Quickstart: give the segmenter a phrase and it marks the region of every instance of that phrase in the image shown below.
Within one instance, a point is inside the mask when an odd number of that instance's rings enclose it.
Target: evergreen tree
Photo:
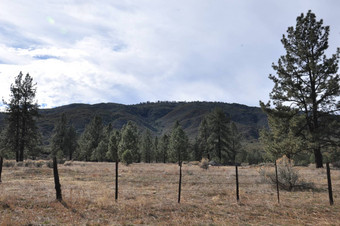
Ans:
[[[119,159],[118,156],[118,151],[119,147],[120,137],[121,136],[119,131],[115,131],[113,132],[112,132],[110,137],[109,140],[108,150],[106,154],[106,159],[110,160],[111,161],[117,161]]]
[[[71,125],[70,127],[69,125],[66,131],[65,144],[64,155],[67,156],[68,156],[69,160],[71,160],[73,159],[73,155],[77,149],[78,145],[78,141],[77,143],[78,137],[75,128]]]
[[[103,130],[102,138],[97,147],[94,151],[91,156],[91,160],[98,161],[103,161],[107,160],[106,157],[108,150],[109,141],[112,129],[112,125],[110,122]]]
[[[63,112],[60,119],[57,123],[54,128],[53,133],[51,145],[51,153],[53,157],[58,157],[56,158],[60,159],[64,158],[66,150],[66,146],[67,128],[67,121],[66,116]]]
[[[242,145],[241,140],[242,142],[242,137],[237,128],[236,124],[233,121],[230,125],[230,130],[229,143],[228,156],[231,161],[232,164],[236,164],[237,163],[236,159],[237,155],[242,153]],[[239,161],[238,163],[240,163]]]
[[[33,83],[33,79],[28,73],[23,79],[23,74],[20,72],[16,78],[14,84],[11,84],[10,91],[11,91],[10,98],[10,102],[3,101],[7,107],[7,115],[8,127],[6,133],[6,144],[8,149],[15,153],[16,157],[16,161],[23,161],[25,151],[36,150],[40,140],[38,129],[36,125],[36,119],[38,116],[38,105],[35,101],[36,88],[36,84]],[[26,153],[29,155],[35,153]]]
[[[170,154],[170,159],[174,162],[178,162],[181,167],[182,161],[189,159],[188,158],[188,138],[185,132],[180,125],[178,121],[176,121],[171,134],[169,146]]]
[[[208,116],[209,129],[210,133],[208,140],[209,145],[210,153],[209,152],[211,158],[213,157],[217,158],[220,162],[226,162],[228,161],[227,157],[229,138],[229,120],[223,110],[219,108],[215,108]]]
[[[123,161],[128,159],[124,158],[126,159],[123,158],[124,152],[130,152],[126,154],[126,157],[131,157],[131,161],[134,162],[139,162],[141,157],[138,147],[139,141],[138,130],[136,124],[131,121],[130,121],[122,127],[121,138],[119,144],[118,155],[119,153],[119,158],[123,160]]]
[[[158,136],[155,136],[153,144],[154,150],[154,154],[156,163],[162,162],[162,154],[161,154],[159,146],[160,146],[159,141],[159,140]]]
[[[141,148],[142,151],[142,155],[143,161],[147,163],[151,163],[153,159],[154,156],[153,147],[152,139],[150,130],[147,129],[143,134]]]
[[[93,154],[99,145],[103,138],[103,129],[102,118],[98,116],[95,116],[92,120],[86,127],[84,131],[79,140],[79,159],[87,161],[92,160],[98,160]]]
[[[290,107],[285,106],[281,106],[276,109],[265,109],[267,113],[268,117],[268,121],[269,129],[262,129],[260,132],[260,140],[265,150],[274,160],[279,158],[285,155],[290,159],[299,153],[303,151],[306,144],[302,138],[298,134],[302,125],[300,125],[303,121],[303,115],[298,114],[298,112],[291,110]]]
[[[169,144],[169,136],[166,134],[164,134],[161,138],[159,146],[159,152],[161,157],[161,161],[164,163],[166,163],[168,160]]]
[[[340,50],[338,49],[336,53],[327,59],[325,52],[328,47],[329,26],[323,26],[323,20],[317,21],[314,13],[308,11],[307,15],[301,14],[297,19],[295,28],[290,26],[287,31],[287,36],[284,35],[281,41],[286,51],[286,55],[280,57],[277,64],[273,64],[273,68],[276,72],[276,75],[269,75],[269,77],[274,83],[274,87],[270,95],[277,110],[282,105],[289,106],[293,110],[304,115],[303,124],[300,131],[299,136],[307,141],[308,147],[314,154],[315,158],[316,167],[323,167],[323,161],[321,149],[324,138],[324,134],[328,134],[325,118],[339,111],[340,102],[336,100],[340,93],[340,77],[337,73]],[[261,102],[262,107],[266,105]]]
[[[209,148],[208,139],[210,135],[210,132],[207,119],[206,120],[206,116],[201,122],[199,127],[199,131],[197,141],[197,147],[195,148],[196,152],[195,156],[195,160],[199,161],[204,157],[209,158],[207,159],[211,160],[211,157],[209,153]]]

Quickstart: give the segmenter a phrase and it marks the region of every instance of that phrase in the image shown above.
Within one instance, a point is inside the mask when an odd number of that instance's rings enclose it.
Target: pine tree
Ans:
[[[180,125],[178,121],[176,121],[171,134],[169,145],[170,155],[170,159],[174,162],[178,162],[181,167],[182,161],[189,159],[188,158],[188,142],[189,144],[188,138],[185,132]]]
[[[7,115],[8,127],[6,133],[6,144],[9,150],[10,150],[16,154],[16,161],[23,161],[25,151],[36,150],[40,140],[38,129],[36,125],[36,119],[39,115],[38,114],[38,105],[35,101],[36,88],[36,84],[33,83],[33,79],[28,73],[23,79],[23,74],[20,72],[18,76],[15,78],[15,82],[11,85],[10,89],[11,93],[9,102],[3,101],[7,107]],[[26,154],[35,154],[29,152]]]
[[[299,153],[303,151],[306,145],[304,140],[297,134],[301,132],[300,131],[301,123],[303,123],[304,116],[286,106],[281,106],[276,109],[265,109],[265,106],[262,106],[268,117],[268,123],[269,129],[262,129],[260,132],[260,140],[265,150],[269,155],[273,157],[273,160],[277,159],[285,155],[290,159]]]
[[[156,163],[162,162],[162,153],[160,151],[160,144],[158,136],[155,136],[153,144],[154,150],[154,154]]]
[[[208,158],[210,161],[211,159],[211,157],[209,151],[209,147],[208,140],[210,133],[210,132],[207,119],[206,118],[206,117],[202,119],[202,120],[199,127],[199,131],[197,139],[197,147],[195,148],[196,152],[195,156],[195,160],[199,161],[203,158],[202,157]]]
[[[208,139],[211,159],[213,157],[217,158],[219,162],[226,162],[231,159],[227,159],[227,155],[229,138],[229,120],[223,110],[219,108],[215,108],[208,116],[208,120],[210,135]]]
[[[64,158],[66,150],[66,146],[67,128],[67,121],[66,116],[63,112],[60,119],[55,126],[53,131],[53,135],[51,145],[51,153],[53,157],[58,157],[56,158],[60,159]]]
[[[304,115],[303,124],[300,131],[299,136],[307,141],[308,147],[305,147],[314,152],[316,167],[323,167],[323,161],[321,149],[324,138],[324,134],[328,134],[326,122],[326,118],[340,110],[340,102],[336,100],[340,93],[340,77],[337,73],[340,50],[338,49],[336,53],[327,59],[325,52],[328,47],[329,26],[323,26],[323,20],[317,21],[314,13],[309,10],[306,15],[302,14],[297,18],[295,27],[289,27],[287,31],[287,36],[284,34],[281,41],[286,51],[286,55],[280,57],[277,64],[273,64],[273,68],[276,72],[276,75],[269,75],[269,77],[275,84],[270,96],[277,109],[282,105],[289,106],[293,110]]]
[[[143,134],[141,146],[143,161],[147,163],[151,163],[153,159],[154,156],[153,147],[152,139],[150,130],[147,129]]]
[[[236,159],[237,155],[242,153],[242,137],[237,128],[236,124],[233,121],[230,125],[229,145],[228,152],[228,156],[231,161],[232,164],[236,164],[241,162],[236,162]]]
[[[84,131],[79,140],[79,159],[87,161],[92,160],[97,160],[95,155],[94,157],[93,154],[101,141],[102,141],[103,137],[103,129],[102,118],[98,116],[95,116],[92,120],[86,127]],[[93,157],[92,159],[90,158]]]
[[[138,130],[136,124],[131,121],[130,121],[122,127],[121,138],[119,144],[118,154],[120,159],[124,160],[123,156],[126,156],[125,160],[129,160],[130,163],[130,156],[132,162],[140,162],[141,157],[138,146],[139,144],[139,139]],[[128,152],[126,151],[130,152],[124,155],[124,152]]]
[[[161,138],[159,146],[159,150],[161,158],[161,160],[164,164],[165,163],[168,161],[169,143],[169,136],[166,134],[164,134]]]
[[[109,140],[108,150],[106,154],[106,159],[110,160],[111,161],[117,161],[119,159],[118,156],[118,151],[120,139],[120,135],[121,136],[119,131],[115,131],[113,132],[112,132],[110,137]]]

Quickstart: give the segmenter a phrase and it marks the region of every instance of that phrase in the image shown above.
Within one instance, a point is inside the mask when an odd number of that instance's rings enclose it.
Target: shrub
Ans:
[[[285,155],[283,157],[277,160],[278,178],[278,182],[280,189],[289,191],[298,190],[302,190],[315,189],[315,187],[313,183],[307,183],[302,180],[297,170],[293,168],[293,161],[288,159]],[[270,170],[263,168],[261,170],[260,168],[260,173],[263,177],[264,181],[268,182],[274,185],[276,185],[276,177],[275,170],[268,171]]]
[[[53,161],[50,161],[46,162],[47,167],[49,168],[53,168]]]
[[[43,166],[44,164],[44,162],[40,160],[36,161],[35,160],[34,165],[38,168],[39,168]]]
[[[3,164],[4,167],[14,167],[15,166],[15,162],[13,161],[4,161]]]
[[[33,162],[29,160],[25,161],[24,161],[23,165],[24,163],[24,167],[32,167],[33,166]]]
[[[209,160],[205,158],[202,158],[202,159],[199,165],[200,167],[201,168],[207,170],[209,167]]]

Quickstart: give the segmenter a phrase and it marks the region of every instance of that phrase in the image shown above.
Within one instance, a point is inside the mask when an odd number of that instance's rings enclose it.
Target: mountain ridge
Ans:
[[[259,107],[250,107],[246,105],[236,103],[212,102],[184,102],[163,101],[151,102],[128,105],[116,103],[103,103],[91,104],[75,103],[48,109],[38,109],[41,117],[36,121],[43,138],[44,144],[48,145],[55,124],[63,113],[65,113],[69,121],[75,128],[78,134],[82,133],[85,127],[95,115],[102,117],[104,125],[111,123],[114,129],[120,129],[124,124],[130,120],[135,122],[141,130],[150,129],[154,135],[160,135],[170,132],[174,123],[178,120],[189,136],[190,140],[194,140],[198,132],[199,124],[204,117],[215,108],[221,108],[239,128],[246,140],[256,140],[258,137],[259,129],[263,127],[267,126],[267,117]],[[0,113],[0,125],[4,127],[4,113]]]

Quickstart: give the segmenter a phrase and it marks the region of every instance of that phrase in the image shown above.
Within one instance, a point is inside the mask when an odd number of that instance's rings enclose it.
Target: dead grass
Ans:
[[[115,167],[114,163],[93,163],[74,162],[63,165],[59,165],[59,169],[64,203],[56,202],[52,170],[45,165],[38,167],[22,167],[16,166],[3,168],[3,181],[0,185],[0,225],[26,225],[30,224],[67,225],[125,225],[136,224],[159,225],[294,225],[340,225],[340,202],[339,198],[340,186],[340,170],[332,170],[334,205],[329,207],[327,188],[327,177],[324,169],[315,169],[311,167],[297,167],[300,173],[306,182],[313,182],[319,189],[318,193],[314,191],[294,192],[281,192],[281,204],[277,203],[275,190],[261,179],[259,172],[259,167],[239,166],[240,194],[240,202],[236,203],[235,190],[235,167],[211,167],[207,170],[202,169],[197,165],[187,164],[183,166],[183,182],[181,204],[177,204],[178,178],[178,166],[174,164],[133,164],[127,167],[120,163],[119,182],[119,200],[115,203],[114,196],[114,189]]]

